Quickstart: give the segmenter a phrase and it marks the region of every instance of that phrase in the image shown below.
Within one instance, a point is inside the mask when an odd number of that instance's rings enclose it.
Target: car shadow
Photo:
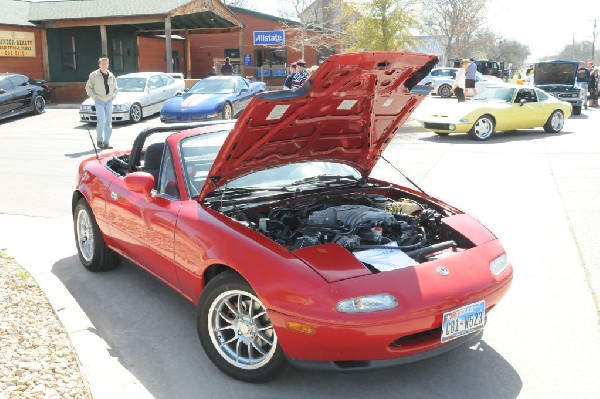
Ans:
[[[517,130],[495,133],[485,141],[479,141],[471,139],[466,133],[460,133],[444,135],[438,135],[432,132],[431,135],[419,137],[419,140],[423,141],[440,143],[471,144],[481,145],[487,143],[503,143],[523,141],[530,141],[548,138],[548,137],[565,136],[575,133],[571,131],[562,131],[558,133],[547,133],[542,130],[536,129],[534,130]]]
[[[463,398],[517,398],[522,388],[522,381],[516,370],[484,340],[473,347],[461,347],[441,356],[407,365],[355,374],[327,373],[290,368],[278,379],[268,384],[256,385],[233,380],[216,369],[205,355],[198,339],[195,324],[195,307],[152,276],[128,261],[124,261],[116,270],[100,273],[90,273],[82,267],[76,255],[56,261],[51,272],[57,276],[69,291],[95,326],[97,334],[109,344],[112,355],[143,384],[146,389],[157,399],[205,397],[279,398],[284,397],[367,397],[390,398],[407,397],[434,398],[451,396]]]

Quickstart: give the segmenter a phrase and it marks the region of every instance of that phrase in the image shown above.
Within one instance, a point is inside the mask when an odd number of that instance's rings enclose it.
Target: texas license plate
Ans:
[[[441,342],[447,342],[470,333],[474,332],[483,328],[485,323],[485,302],[484,300],[464,306],[460,308],[444,313],[443,318]]]

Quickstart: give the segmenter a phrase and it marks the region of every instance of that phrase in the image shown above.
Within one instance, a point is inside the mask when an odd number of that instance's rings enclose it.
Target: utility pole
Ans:
[[[595,45],[596,33],[597,23],[597,19],[594,19],[594,28],[593,32],[592,51],[591,58],[594,62],[595,54]]]

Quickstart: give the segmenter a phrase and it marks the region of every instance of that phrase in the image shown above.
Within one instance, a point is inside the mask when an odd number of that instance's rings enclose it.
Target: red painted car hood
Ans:
[[[387,52],[340,54],[329,57],[313,74],[308,82],[298,90],[269,92],[256,96],[243,112],[225,141],[213,164],[199,197],[200,201],[210,192],[232,180],[253,172],[286,164],[305,161],[327,161],[344,163],[353,167],[366,177],[374,166],[379,156],[398,130],[425,96],[426,90],[411,90],[433,67],[437,61],[437,56],[415,53]]]

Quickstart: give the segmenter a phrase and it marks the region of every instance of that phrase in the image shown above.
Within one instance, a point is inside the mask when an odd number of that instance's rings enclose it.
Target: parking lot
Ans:
[[[359,374],[327,374],[291,369],[278,380],[266,385],[251,385],[229,379],[214,368],[201,349],[195,330],[194,306],[127,261],[112,272],[93,274],[85,271],[78,261],[72,231],[70,208],[78,162],[94,154],[89,133],[95,139],[94,127],[79,123],[77,107],[54,106],[39,116],[21,117],[0,122],[0,248],[5,248],[31,271],[49,297],[71,336],[96,397],[159,398],[169,399],[209,397],[282,398],[312,397],[351,398],[428,398],[447,397],[470,398],[598,398],[600,390],[600,248],[597,243],[600,232],[600,136],[598,132],[600,109],[591,109],[566,121],[563,132],[551,135],[540,129],[497,134],[485,142],[474,142],[465,135],[438,136],[422,129],[412,118],[386,149],[384,156],[428,193],[478,218],[498,236],[505,247],[514,268],[514,284],[503,302],[491,311],[482,341],[477,346],[461,348],[439,357],[404,366]],[[156,116],[137,124],[115,125],[111,142],[117,151],[128,149],[139,131],[148,126],[161,125]],[[381,161],[373,171],[376,177],[410,186],[392,167]],[[429,97],[415,112],[415,117],[455,100]]]

